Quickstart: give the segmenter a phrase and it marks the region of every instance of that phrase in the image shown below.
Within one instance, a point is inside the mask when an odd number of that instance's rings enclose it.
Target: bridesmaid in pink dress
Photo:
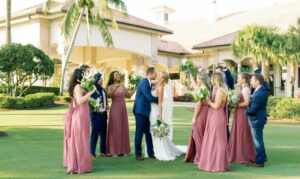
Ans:
[[[203,103],[200,102],[196,103],[193,117],[192,122],[192,133],[189,142],[185,159],[184,161],[187,162],[192,162],[196,164],[198,164],[200,156],[201,148],[204,134],[209,106],[207,103],[201,102]],[[204,72],[202,73],[198,73],[197,78],[197,84],[195,81],[192,75],[190,75],[191,80],[194,88],[198,88],[200,87],[210,89],[210,83],[208,77],[208,75]]]
[[[229,169],[227,145],[227,131],[226,127],[227,123],[227,117],[226,110],[228,112],[226,102],[227,104],[227,91],[223,81],[223,77],[221,73],[213,73],[211,79],[212,84],[213,86],[213,90],[212,99],[207,102],[210,106],[208,114],[206,126],[201,150],[200,159],[198,165],[198,169],[213,172],[221,172],[228,171]]]
[[[70,82],[69,93],[71,97],[71,107],[65,116],[64,139],[65,137],[64,156],[64,164],[67,168],[67,173],[72,174],[76,173],[79,174],[90,172],[92,172],[92,158],[90,152],[89,146],[90,128],[90,120],[88,100],[91,95],[96,91],[96,88],[89,92],[85,92],[80,86],[79,81],[81,81],[83,74],[83,69],[76,69],[73,74],[72,78]]]
[[[110,109],[109,118],[108,130],[107,151],[108,155],[112,155],[113,157],[122,156],[127,156],[130,152],[129,126],[128,122],[128,118],[125,100],[125,97],[130,98],[134,91],[128,93],[125,87],[120,83],[121,81],[119,72],[114,71],[111,72],[109,81],[107,87],[107,94],[109,98],[112,98],[112,104]]]
[[[234,116],[232,127],[232,131],[230,137],[228,151],[229,149],[229,162],[232,163],[239,163],[244,164],[249,163],[253,163],[255,158],[255,150],[253,142],[250,128],[248,124],[248,119],[246,115],[245,116],[245,111],[249,103],[250,99],[250,95],[251,91],[249,87],[251,76],[251,75],[244,73],[242,73],[238,75],[238,85],[242,88],[239,96],[240,100],[239,104],[236,106]]]

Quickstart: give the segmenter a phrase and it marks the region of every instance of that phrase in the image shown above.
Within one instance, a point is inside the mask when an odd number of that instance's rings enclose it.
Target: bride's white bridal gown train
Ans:
[[[155,156],[158,160],[167,161],[171,160],[175,160],[177,156],[179,156],[185,153],[186,151],[186,147],[180,146],[175,146],[172,141],[173,131],[172,119],[173,109],[173,99],[172,90],[172,86],[170,83],[165,86],[164,93],[163,103],[162,120],[170,126],[170,132],[168,137],[165,137],[161,139],[156,137],[152,136],[153,140],[153,145]],[[151,103],[150,123],[152,127],[155,123],[156,125],[159,114],[159,112],[158,105],[155,103]],[[153,96],[157,96],[156,91],[157,90],[153,90],[152,93]]]

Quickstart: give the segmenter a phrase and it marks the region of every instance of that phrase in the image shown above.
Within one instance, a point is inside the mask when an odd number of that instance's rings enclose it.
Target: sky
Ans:
[[[207,16],[211,15],[212,11],[210,5],[212,0],[122,0],[126,3],[129,14],[148,20],[153,20],[155,15],[150,9],[161,5],[165,5],[177,11],[169,16],[170,20],[171,21],[190,20],[202,18],[206,18]],[[290,1],[293,0],[217,0],[217,13],[219,17],[224,15],[247,10],[263,8]],[[44,0],[12,0],[12,12],[16,11],[44,2]],[[5,16],[5,12],[6,0],[0,0],[0,16]]]

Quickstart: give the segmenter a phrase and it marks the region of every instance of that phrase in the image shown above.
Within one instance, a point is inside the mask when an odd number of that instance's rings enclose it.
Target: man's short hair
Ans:
[[[261,86],[264,82],[264,78],[263,75],[259,74],[255,74],[251,75],[256,78],[255,79],[259,81],[259,82]]]
[[[155,68],[153,67],[148,67],[146,72],[147,76],[149,74],[154,74],[155,72]]]

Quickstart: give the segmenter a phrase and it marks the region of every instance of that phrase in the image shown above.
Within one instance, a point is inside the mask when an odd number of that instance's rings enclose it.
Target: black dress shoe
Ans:
[[[154,159],[155,159],[157,158],[153,155],[152,155],[150,156],[149,157],[149,158]]]
[[[246,165],[249,165],[247,166],[256,167],[264,167],[264,164],[250,163]]]
[[[136,156],[136,160],[139,161],[141,161],[145,159],[142,157]]]

